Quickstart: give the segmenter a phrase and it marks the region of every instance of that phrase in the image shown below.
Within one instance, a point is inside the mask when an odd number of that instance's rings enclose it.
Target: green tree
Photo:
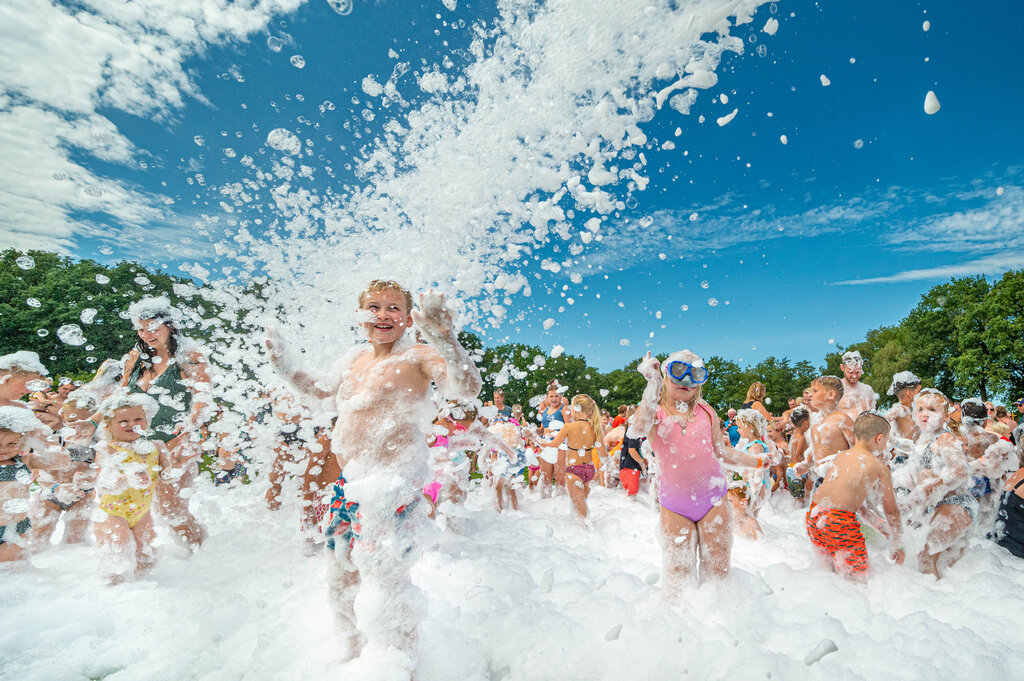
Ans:
[[[994,356],[992,371],[994,386],[1000,392],[1008,396],[1010,401],[1024,397],[1024,269],[1006,273],[992,285],[984,304],[984,316],[987,321],[987,332],[986,345]]]
[[[9,249],[0,253],[0,354],[21,350],[36,351],[54,376],[87,370],[107,357],[120,357],[133,343],[134,332],[130,321],[121,317],[130,304],[144,295],[167,295],[174,301],[173,285],[177,280],[165,274],[150,271],[135,263],[121,262],[113,267],[106,267],[90,260],[77,261],[44,251],[21,252]],[[78,345],[62,342],[57,332],[62,326],[76,324],[83,332],[85,342]]]

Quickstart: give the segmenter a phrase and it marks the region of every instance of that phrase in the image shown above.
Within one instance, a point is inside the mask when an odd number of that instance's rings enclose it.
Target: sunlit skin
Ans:
[[[21,447],[22,435],[18,433],[10,431],[0,431],[0,463],[5,463],[21,452]]]
[[[875,409],[876,401],[873,388],[859,381],[864,371],[861,363],[848,361],[843,363],[841,367],[843,373],[844,391],[837,408],[847,413],[850,418],[855,420],[861,412]]]
[[[0,374],[0,406],[11,406],[26,407],[25,403],[20,402],[21,398],[33,392],[49,388],[51,384],[45,377],[38,373],[16,370]]]
[[[118,410],[115,417],[107,422],[112,440],[120,442],[133,442],[141,437],[146,432],[148,421],[143,407],[131,407]]]
[[[822,415],[822,419],[815,425],[810,428],[810,440],[813,450],[814,461],[818,462],[827,457],[849,448],[853,441],[853,420],[845,413],[837,409],[838,401],[835,391],[827,388],[819,382],[813,382],[809,394],[809,404]]]

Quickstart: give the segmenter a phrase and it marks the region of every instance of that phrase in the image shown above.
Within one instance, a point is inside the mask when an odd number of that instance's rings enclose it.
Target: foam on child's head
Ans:
[[[866,442],[871,441],[879,434],[888,436],[891,427],[888,421],[878,413],[874,411],[866,411],[859,414],[854,424],[854,435],[856,441],[862,441]]]
[[[766,436],[767,430],[767,421],[761,413],[752,409],[741,409],[737,411],[736,419],[751,429],[752,433],[756,439],[762,439]]]
[[[29,351],[19,351],[0,356],[0,371],[15,372],[34,373],[46,376],[48,372],[41,362],[37,353]]]
[[[130,393],[124,390],[118,390],[100,403],[98,410],[105,421],[114,419],[118,411],[128,408],[142,408],[147,417],[147,422],[151,422],[159,410],[159,405],[153,398],[144,393]]]
[[[0,407],[0,430],[23,434],[38,430],[49,431],[49,429],[35,416],[31,410],[22,407],[8,406]]]
[[[809,421],[810,415],[810,410],[805,405],[800,405],[795,408],[790,415],[790,421],[794,427],[798,427]]]
[[[367,286],[365,290],[361,292],[358,299],[359,307],[363,308],[367,298],[372,293],[383,291],[391,291],[400,294],[403,298],[406,304],[406,313],[409,313],[413,307],[413,299],[411,293],[405,288],[397,282],[392,280],[372,280]]]
[[[979,398],[974,397],[966,399],[961,402],[962,419],[965,424],[974,425],[981,425],[987,420],[988,414],[986,406]]]
[[[901,371],[893,375],[892,383],[887,392],[888,395],[895,396],[901,391],[906,389],[915,387],[921,384],[921,379],[909,371]]]

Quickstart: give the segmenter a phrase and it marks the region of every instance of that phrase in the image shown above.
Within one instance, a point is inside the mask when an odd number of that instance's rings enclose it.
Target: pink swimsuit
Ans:
[[[710,410],[704,403],[698,406],[699,415],[695,422],[687,424],[685,434],[677,421],[669,417],[662,407],[657,408],[654,435],[649,441],[660,464],[659,499],[661,506],[694,522],[700,521],[727,492],[726,478],[719,462],[715,457],[711,431],[712,419]]]

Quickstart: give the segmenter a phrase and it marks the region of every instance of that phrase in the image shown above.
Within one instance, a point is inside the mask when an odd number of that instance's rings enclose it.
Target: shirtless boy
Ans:
[[[811,455],[800,470],[807,470],[808,464],[814,478],[819,477],[814,471],[824,461],[839,452],[850,448],[854,439],[853,427],[854,422],[847,413],[837,408],[844,394],[844,383],[836,376],[821,376],[812,381],[809,397],[811,406],[817,410],[820,419],[809,428]]]
[[[890,544],[893,548],[891,558],[898,564],[902,564],[905,557],[901,544],[901,519],[895,498],[889,468],[880,460],[887,446],[890,426],[886,419],[874,412],[866,412],[859,415],[854,425],[855,444],[849,449],[838,453],[827,471],[806,515],[806,528],[813,545],[831,558],[835,571],[847,578],[864,577],[868,569],[868,557],[857,514],[867,502],[880,501],[888,523]]]
[[[804,499],[807,466],[805,462],[808,450],[808,436],[811,412],[807,406],[801,404],[794,408],[789,420],[793,427],[789,444],[789,463],[786,473],[787,485],[791,494],[798,499]]]
[[[444,297],[431,291],[419,296],[419,310],[412,310],[412,296],[396,282],[374,280],[359,297],[359,323],[370,343],[357,345],[322,377],[302,370],[277,335],[271,331],[267,343],[274,366],[298,391],[322,399],[333,398],[338,416],[332,435],[332,449],[343,471],[336,484],[327,546],[334,549],[330,563],[329,586],[338,617],[349,638],[351,655],[378,666],[385,658],[400,667],[392,673],[408,678],[415,663],[420,596],[409,575],[418,555],[417,527],[426,518],[422,508],[416,508],[428,470],[428,452],[425,436],[435,413],[430,387],[433,382],[444,396],[457,399],[474,399],[482,386],[480,374],[466,350],[459,343]],[[417,345],[404,333],[414,322],[428,345]],[[361,602],[357,619],[355,599]]]
[[[863,371],[863,359],[858,351],[850,351],[843,354],[841,368],[844,375],[842,380],[843,390],[838,409],[845,412],[852,420],[857,418],[861,412],[874,410],[876,403],[876,394],[870,385],[860,382]]]

